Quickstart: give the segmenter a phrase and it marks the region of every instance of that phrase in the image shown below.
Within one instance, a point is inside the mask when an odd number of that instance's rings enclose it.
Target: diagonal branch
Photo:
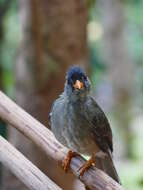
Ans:
[[[55,138],[51,131],[49,130],[43,125],[27,113],[17,105],[5,95],[1,92],[0,93],[0,117],[6,122],[7,122],[17,129],[26,136],[30,139],[42,149],[47,155],[48,156],[59,162],[61,162],[65,156],[67,152],[67,149],[58,142]],[[107,175],[102,171],[98,169],[94,168],[95,169],[90,169],[84,173],[83,177],[79,179],[88,187],[92,190],[104,190],[123,190],[123,187],[121,186],[110,177]],[[85,161],[82,157],[78,156],[79,157],[72,158],[71,164],[70,166],[73,173],[74,173],[78,178],[79,174],[78,170]]]
[[[1,136],[0,137],[0,161],[6,167],[11,170],[11,172],[15,174],[15,176],[21,180],[30,190],[61,190],[61,188],[59,187],[53,182],[44,174],[35,166],[27,159],[17,150],[8,142]]]

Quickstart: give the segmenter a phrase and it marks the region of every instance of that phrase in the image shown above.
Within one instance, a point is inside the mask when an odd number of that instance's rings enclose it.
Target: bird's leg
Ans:
[[[69,150],[65,158],[62,163],[62,166],[65,172],[67,172],[67,171],[69,168],[72,157],[78,156],[79,154],[71,150]]]
[[[81,176],[79,177],[83,176],[84,172],[92,166],[94,166],[96,162],[95,157],[95,156],[93,153],[92,155],[88,161],[79,168],[80,171],[81,169],[80,174],[79,176]]]

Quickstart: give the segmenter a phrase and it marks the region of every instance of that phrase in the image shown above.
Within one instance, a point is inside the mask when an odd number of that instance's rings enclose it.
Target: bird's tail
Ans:
[[[105,158],[96,158],[96,167],[102,170],[106,173],[116,181],[121,184],[119,177],[113,162],[112,157],[109,153],[108,156],[103,157]]]

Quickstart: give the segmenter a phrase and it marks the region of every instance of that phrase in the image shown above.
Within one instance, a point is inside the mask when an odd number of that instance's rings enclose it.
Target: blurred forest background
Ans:
[[[48,115],[52,101],[63,91],[66,70],[70,65],[79,64],[83,65],[87,70],[91,79],[93,88],[93,94],[100,105],[106,113],[112,127],[114,138],[114,160],[123,185],[128,190],[139,190],[143,189],[143,0],[62,0],[0,0],[0,88],[28,112],[38,119],[48,127]],[[73,190],[83,190],[84,188],[80,182],[74,179],[71,174],[64,174],[61,168],[57,167],[57,163],[55,163],[45,156],[32,142],[28,140],[15,130],[8,127],[2,122],[0,122],[0,133],[7,138],[16,147],[52,179],[64,189]],[[1,166],[0,172],[1,174],[0,189],[7,190],[27,190],[27,188],[19,181],[5,168]]]

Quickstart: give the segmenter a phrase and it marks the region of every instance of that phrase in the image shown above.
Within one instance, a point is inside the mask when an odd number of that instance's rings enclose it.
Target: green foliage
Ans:
[[[124,185],[125,189],[127,189],[142,190],[143,188],[143,172],[142,167],[143,163],[141,162],[125,161],[123,165],[120,166],[120,172],[121,180]]]
[[[134,63],[136,69],[135,72],[136,84],[141,93],[138,97],[137,102],[138,102],[138,106],[143,107],[143,100],[142,96],[143,90],[143,53],[143,24],[142,20],[143,14],[143,1],[139,0],[137,1],[131,1],[134,3],[128,3],[126,7],[127,15],[127,20],[128,20],[127,24],[127,28],[129,47],[133,59],[133,63]]]
[[[20,37],[20,30],[18,18],[17,6],[16,1],[13,1],[12,5],[5,16],[3,22],[4,37],[2,41],[1,48],[1,62],[3,69],[3,75],[4,87],[8,94],[11,95],[12,95],[12,91],[13,87],[14,78],[12,70],[13,70],[13,65],[16,59],[16,53],[17,47]]]

